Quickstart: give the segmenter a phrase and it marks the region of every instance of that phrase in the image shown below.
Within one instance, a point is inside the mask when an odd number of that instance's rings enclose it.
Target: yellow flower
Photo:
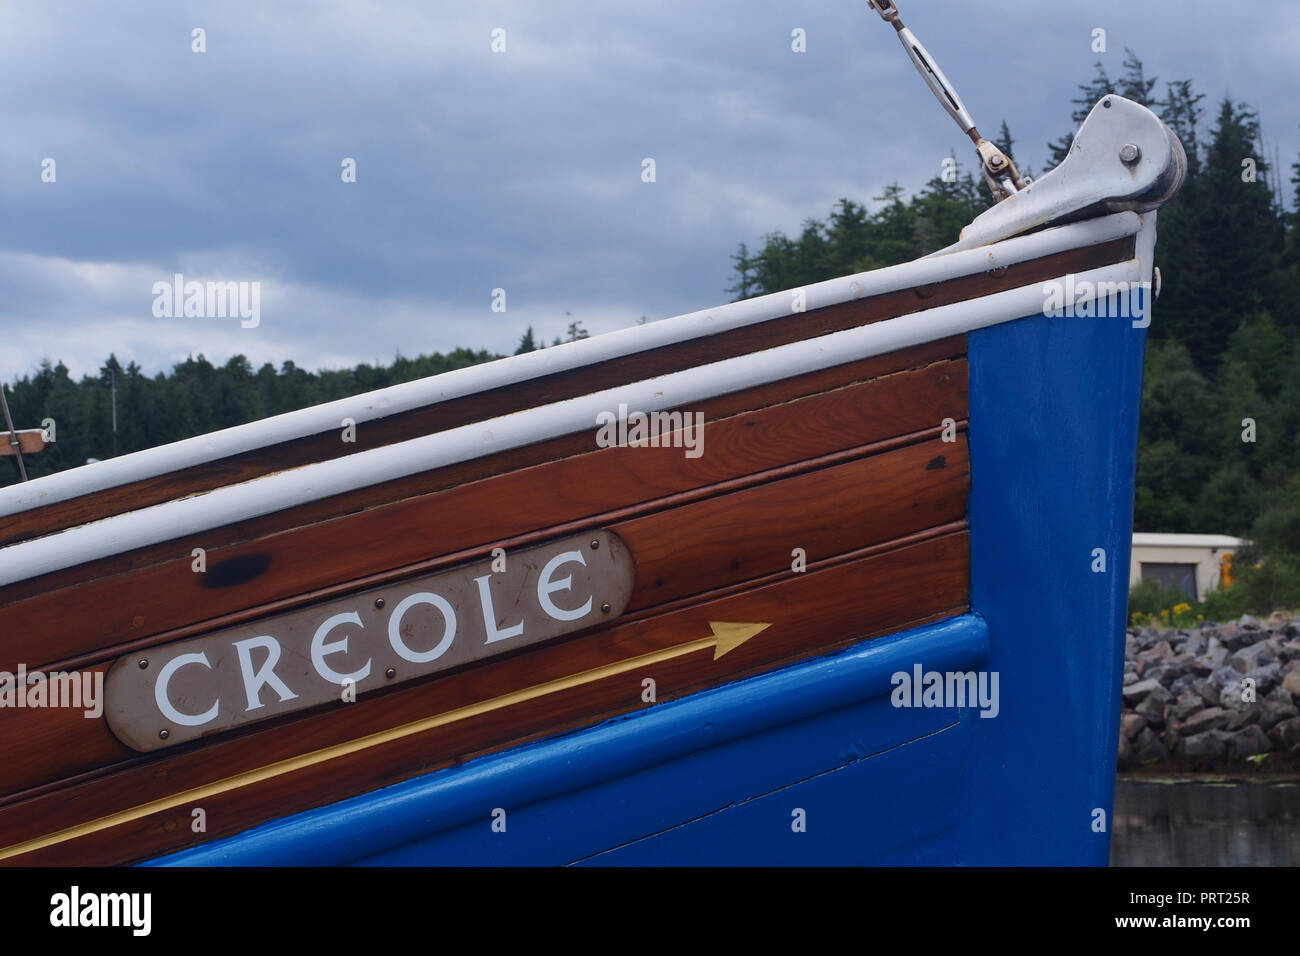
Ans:
[[[1186,603],[1181,603],[1174,606],[1173,611],[1174,615],[1182,614],[1190,611],[1191,609],[1190,605]]]

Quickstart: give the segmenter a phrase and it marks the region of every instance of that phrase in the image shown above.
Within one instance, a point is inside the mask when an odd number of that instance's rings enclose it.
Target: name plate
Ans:
[[[359,592],[231,628],[124,656],[112,665],[106,683],[105,716],[114,735],[136,751],[152,751],[320,705],[345,702],[369,692],[537,644],[614,619],[625,610],[633,588],[634,564],[626,545],[612,532],[596,531],[470,565]]]

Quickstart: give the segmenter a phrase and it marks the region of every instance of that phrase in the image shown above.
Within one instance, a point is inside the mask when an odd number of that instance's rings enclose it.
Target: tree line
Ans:
[[[97,459],[104,459],[503,357],[491,351],[457,348],[445,354],[440,352],[410,358],[398,355],[390,365],[359,364],[351,369],[308,371],[287,360],[278,367],[267,361],[255,370],[245,355],[237,355],[218,366],[202,355],[190,356],[168,371],[149,376],[133,361],[124,366],[111,354],[97,373],[74,380],[65,364],[43,360],[36,371],[4,389],[16,429],[31,428],[52,419],[55,440],[39,453],[23,457],[29,478],[37,478]],[[581,322],[570,322],[565,337],[554,337],[552,345],[589,337]],[[545,347],[530,327],[521,339],[516,354]],[[14,457],[8,467],[0,466],[0,486],[20,480]]]

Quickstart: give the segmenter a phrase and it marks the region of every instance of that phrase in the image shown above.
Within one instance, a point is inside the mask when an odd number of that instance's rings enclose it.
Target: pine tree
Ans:
[[[950,179],[941,174],[931,179],[917,196],[912,197],[911,206],[915,217],[917,238],[924,254],[936,251],[957,241],[963,228],[985,209],[992,200],[982,179],[978,185],[970,171],[963,171],[953,155]]]
[[[1289,288],[1287,295],[1291,302],[1300,299],[1300,159],[1291,166],[1292,173],[1291,182],[1294,189],[1291,212],[1285,216],[1287,231],[1287,241],[1284,248],[1283,263]]]
[[[1193,195],[1186,225],[1208,244],[1194,264],[1195,274],[1183,268],[1171,304],[1161,306],[1178,321],[1172,327],[1179,340],[1186,342],[1199,369],[1211,373],[1217,368],[1229,340],[1244,316],[1256,314],[1278,300],[1280,291],[1279,252],[1284,245],[1285,229],[1267,178],[1268,165],[1260,148],[1257,116],[1247,107],[1226,99],[1221,103],[1218,118]],[[1295,326],[1294,311],[1278,317]]]
[[[874,199],[885,204],[872,217],[873,235],[872,256],[884,265],[902,264],[921,256],[921,249],[917,234],[915,212],[903,199],[903,188],[896,183],[885,188],[884,195]]]
[[[734,284],[725,290],[734,296],[733,301],[740,301],[754,296],[755,280],[753,273],[754,266],[746,243],[742,241],[739,245],[737,253],[732,255],[733,270],[736,274],[736,280]]]
[[[533,328],[531,324],[521,338],[519,345],[514,354],[517,355],[537,350],[538,347],[535,341]]]
[[[1122,64],[1125,72],[1120,78],[1116,92],[1122,96],[1149,108],[1154,106],[1153,92],[1157,84],[1157,78],[1153,77],[1148,79],[1145,75],[1143,63],[1131,49],[1126,47],[1125,51],[1126,57]]]
[[[118,382],[118,445],[119,455],[150,447],[152,433],[154,429],[154,413],[148,389],[149,381],[143,374],[139,365],[132,360],[127,366]]]
[[[1155,105],[1159,115],[1180,140],[1187,154],[1189,177],[1194,178],[1200,171],[1199,123],[1204,111],[1200,105],[1205,95],[1193,93],[1190,79],[1167,83],[1166,98]]]
[[[212,404],[212,427],[216,429],[232,427],[250,420],[252,383],[253,379],[252,368],[246,357],[241,354],[234,356],[215,373],[215,393]],[[365,390],[359,382],[351,387],[343,389],[337,394],[328,396],[325,400]]]
[[[866,206],[843,197],[834,206],[822,231],[824,237],[823,258],[814,281],[824,278],[847,275],[876,268],[878,264],[871,252],[873,230],[871,218]]]

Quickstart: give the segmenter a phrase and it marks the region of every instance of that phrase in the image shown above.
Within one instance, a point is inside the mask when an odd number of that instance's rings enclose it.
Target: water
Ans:
[[[1237,780],[1226,778],[1192,777],[1178,778],[1122,777],[1117,780],[1111,849],[1111,866],[1300,866],[1300,778]]]

